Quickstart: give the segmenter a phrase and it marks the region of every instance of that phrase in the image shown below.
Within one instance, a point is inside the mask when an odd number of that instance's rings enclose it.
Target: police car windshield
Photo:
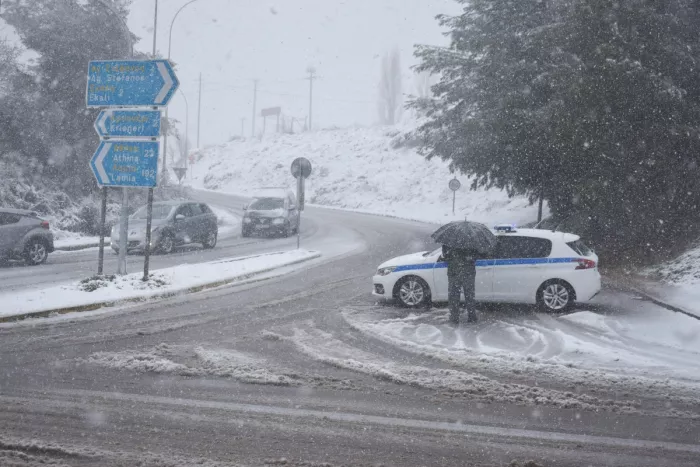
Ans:
[[[254,200],[250,205],[250,209],[255,210],[271,210],[282,209],[284,206],[284,200],[277,198],[260,198]]]

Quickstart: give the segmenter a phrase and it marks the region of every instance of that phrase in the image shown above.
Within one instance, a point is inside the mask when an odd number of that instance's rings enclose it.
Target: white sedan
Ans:
[[[482,302],[496,302],[536,304],[546,311],[561,312],[569,309],[577,302],[587,302],[601,290],[601,279],[598,269],[598,256],[574,234],[544,230],[507,228],[494,231],[498,238],[498,244],[491,257],[478,260],[476,266],[476,300]],[[373,279],[373,295],[384,299],[394,299],[404,306],[411,308],[427,306],[432,302],[446,302],[448,297],[447,264],[441,257],[441,248],[431,252],[422,252],[394,258],[380,265]]]

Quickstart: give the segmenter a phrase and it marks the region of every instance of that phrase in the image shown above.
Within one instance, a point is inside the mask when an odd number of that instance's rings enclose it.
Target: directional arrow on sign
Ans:
[[[86,95],[87,107],[136,106],[167,106],[179,86],[179,82],[169,61],[165,60],[112,60],[110,61],[93,61],[89,63]]]
[[[90,162],[90,166],[99,185],[104,186],[137,187],[156,187],[159,147],[159,142],[131,141],[109,141],[101,143]]]
[[[102,138],[155,138],[160,136],[161,118],[161,112],[157,110],[122,110],[108,109],[100,112],[99,116],[95,122],[95,128],[98,134]]]

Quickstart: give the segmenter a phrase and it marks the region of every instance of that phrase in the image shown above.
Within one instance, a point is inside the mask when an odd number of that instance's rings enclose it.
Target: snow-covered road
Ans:
[[[445,325],[443,309],[415,315],[389,305],[378,305],[370,296],[370,277],[378,263],[389,257],[427,247],[431,225],[333,210],[309,209],[306,214],[305,247],[331,254],[308,268],[258,283],[225,288],[126,308],[117,313],[60,317],[0,325],[0,465],[40,465],[51,462],[68,465],[289,465],[456,465],[501,466],[533,460],[540,466],[697,466],[700,455],[700,392],[698,388],[698,337],[696,324],[624,293],[605,291],[596,304],[566,316],[542,315],[526,308],[483,310],[480,324],[456,330]],[[220,250],[257,251],[288,245],[294,241],[253,239],[248,245],[236,239]],[[207,203],[237,205],[239,198],[200,192]],[[210,253],[197,251],[159,258],[165,261],[192,261]]]

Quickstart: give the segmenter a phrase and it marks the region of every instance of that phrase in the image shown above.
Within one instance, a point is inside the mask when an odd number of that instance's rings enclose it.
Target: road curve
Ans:
[[[0,326],[0,465],[39,465],[50,462],[68,465],[271,465],[503,466],[533,460],[541,466],[698,466],[698,403],[690,393],[655,392],[642,384],[623,388],[591,379],[573,384],[544,373],[503,372],[477,363],[443,360],[407,349],[365,332],[356,318],[369,314],[375,319],[411,318],[399,309],[378,306],[370,296],[369,277],[382,259],[430,246],[431,225],[340,211],[309,208],[304,216],[304,246],[324,252],[327,258],[302,270],[261,282],[128,307],[89,317],[71,317]],[[158,266],[221,254],[226,256],[293,246],[295,239],[246,243],[235,239],[211,252],[192,252],[158,259]],[[634,308],[633,298],[608,292],[601,298],[609,314]],[[196,198],[218,205],[240,205],[240,198],[198,191]],[[89,254],[82,261],[66,260],[62,279],[88,270]]]

